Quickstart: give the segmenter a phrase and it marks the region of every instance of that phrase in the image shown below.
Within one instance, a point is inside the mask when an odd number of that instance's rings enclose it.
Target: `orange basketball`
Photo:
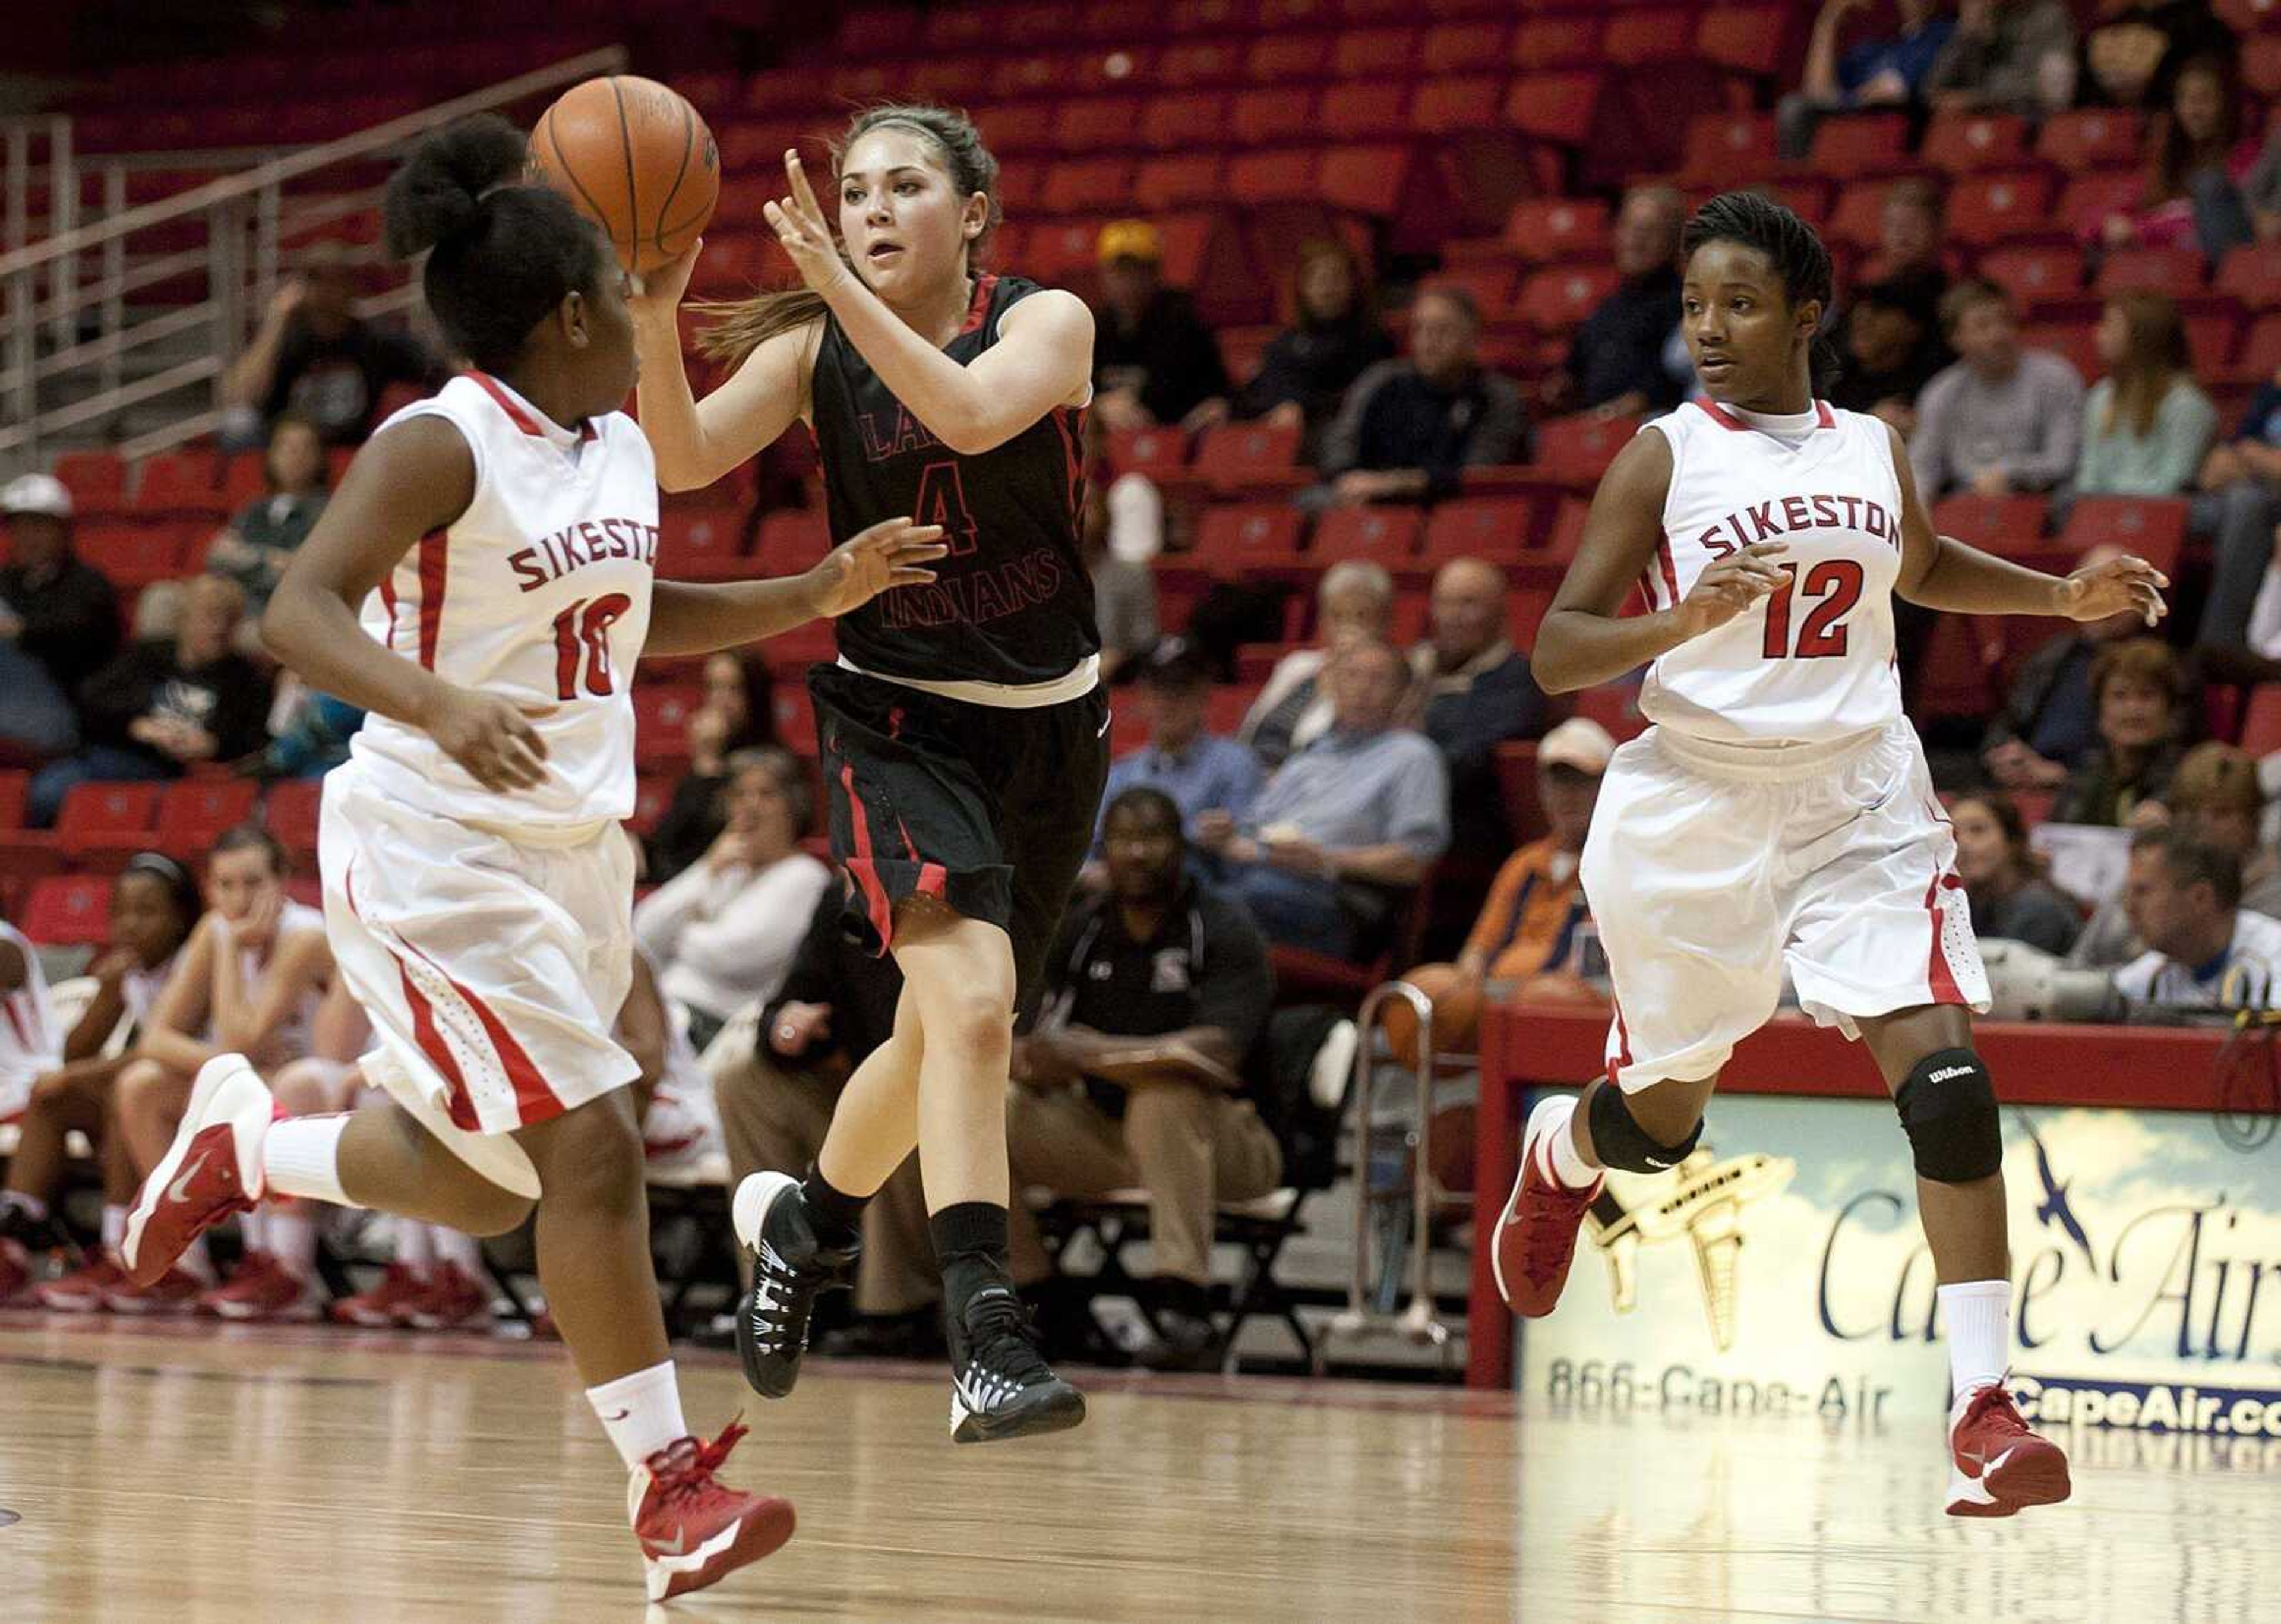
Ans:
[[[533,159],[542,179],[568,196],[607,233],[622,267],[638,275],[653,270],[684,252],[709,222],[719,197],[719,164],[716,145],[705,122],[687,99],[664,84],[638,76],[620,75],[584,81],[564,94],[542,115],[530,136]]]

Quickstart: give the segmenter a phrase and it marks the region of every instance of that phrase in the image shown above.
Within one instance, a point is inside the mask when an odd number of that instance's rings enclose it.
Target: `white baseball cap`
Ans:
[[[69,491],[60,481],[47,474],[33,473],[19,476],[0,489],[0,514],[43,515],[66,521],[72,517],[73,507]]]
[[[1617,744],[1605,728],[1586,717],[1572,717],[1552,729],[1538,745],[1537,762],[1540,769],[1563,765],[1597,777],[1605,772]]]

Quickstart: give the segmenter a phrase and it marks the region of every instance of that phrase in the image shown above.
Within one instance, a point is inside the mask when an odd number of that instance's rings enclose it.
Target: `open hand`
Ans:
[[[2167,576],[2140,558],[2127,555],[2078,568],[2061,583],[2058,592],[2059,613],[2076,622],[2092,622],[2126,613],[2137,615],[2151,628],[2169,612],[2161,591],[2169,585]]]
[[[790,195],[763,205],[764,216],[808,288],[819,293],[830,293],[838,284],[853,280],[853,269],[841,255],[829,223],[808,181],[796,150],[787,149],[784,158]]]
[[[545,780],[547,747],[530,723],[533,716],[549,714],[554,707],[525,708],[500,696],[456,687],[449,689],[425,722],[425,729],[437,745],[488,790],[499,793],[536,787]]]
[[[888,589],[932,583],[935,572],[924,567],[948,553],[940,525],[915,525],[908,516],[881,521],[831,551],[808,572],[814,591],[817,615],[829,617],[847,614]]]
[[[650,272],[632,278],[626,302],[637,319],[659,314],[670,315],[685,295],[698,258],[704,245],[701,236],[679,256]]]
[[[1675,611],[1687,638],[1690,638],[1720,627],[1779,587],[1785,578],[1782,570],[1767,561],[1769,556],[1785,551],[1785,543],[1756,543],[1714,561],[1704,570]]]
[[[801,1053],[813,1043],[830,1035],[831,1007],[826,1004],[791,1001],[782,1005],[768,1035],[770,1047],[779,1055],[789,1056]]]

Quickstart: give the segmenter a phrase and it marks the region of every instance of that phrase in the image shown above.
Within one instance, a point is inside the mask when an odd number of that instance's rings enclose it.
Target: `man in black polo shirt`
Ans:
[[[1134,787],[1112,800],[1102,822],[1109,891],[1074,902],[1047,961],[1047,1003],[1035,1032],[1017,1042],[1008,1125],[1015,1184],[1073,1195],[1139,1187],[1149,1191],[1158,1337],[1140,1356],[1151,1369],[1195,1368],[1210,1363],[1218,1336],[1210,1314],[1210,1256],[1218,1203],[1253,1199],[1274,1190],[1281,1176],[1281,1149],[1245,1094],[1250,1062],[1270,1013],[1273,982],[1264,940],[1241,907],[1199,887],[1185,876],[1187,849],[1178,806],[1159,790]],[[1017,1215],[1014,1250],[1017,1279],[1041,1275],[1044,1257],[1033,1226]]]

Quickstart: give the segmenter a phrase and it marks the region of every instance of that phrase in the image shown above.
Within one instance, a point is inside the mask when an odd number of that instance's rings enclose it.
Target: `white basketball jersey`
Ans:
[[[12,926],[0,922],[0,941],[13,945],[23,956],[27,972],[23,986],[0,997],[0,1122],[19,1114],[27,1102],[32,1082],[61,1064],[62,1037],[57,1029],[49,999],[47,985],[37,951],[25,936]]]
[[[357,734],[351,749],[384,793],[440,816],[517,827],[578,825],[630,816],[634,807],[634,716],[630,689],[648,626],[659,529],[654,462],[646,438],[630,415],[608,413],[574,433],[552,423],[497,378],[470,372],[391,416],[382,429],[421,414],[444,417],[461,431],[475,455],[476,492],[465,514],[410,551],[363,607],[362,624],[378,641],[453,683],[549,712],[530,720],[548,751],[544,781],[535,788],[503,793],[487,791],[420,730],[375,714]]]
[[[305,932],[325,936],[327,926],[321,910],[289,899],[282,903],[274,936],[266,951],[245,947],[238,950],[239,986],[248,1004],[259,1002],[265,977],[291,939]],[[274,1061],[300,1058],[311,1052],[313,1017],[322,999],[324,985],[321,980],[305,989],[299,1001],[290,1009],[264,1046],[263,1057]],[[216,1035],[210,1025],[203,1034],[205,1040],[214,1041]]]
[[[1693,401],[1645,426],[1670,442],[1674,466],[1663,514],[1664,538],[1642,580],[1649,605],[1659,611],[1682,600],[1710,563],[1753,543],[1780,540],[1788,549],[1770,559],[1786,576],[1785,585],[1723,626],[1666,652],[1650,669],[1639,702],[1643,715],[1675,731],[1720,741],[1767,744],[1827,740],[1884,726],[1902,715],[1891,599],[1901,559],[1901,497],[1889,431],[1881,420],[1815,403],[1816,426],[1795,445],[1751,426],[1712,401]]]

